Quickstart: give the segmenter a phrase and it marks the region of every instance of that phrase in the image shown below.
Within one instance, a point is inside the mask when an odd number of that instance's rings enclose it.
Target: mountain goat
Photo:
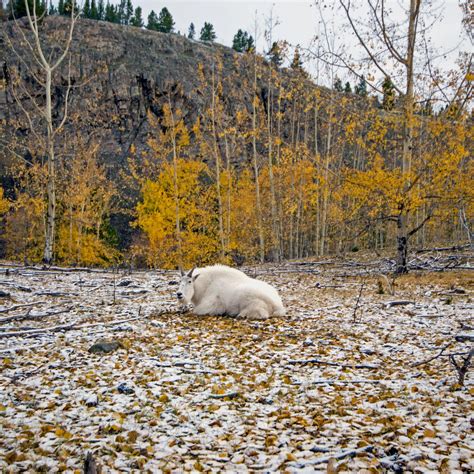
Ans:
[[[239,270],[222,265],[215,265],[202,268],[194,268],[186,273],[181,270],[181,278],[179,288],[176,294],[179,301],[186,304],[192,303],[194,307],[194,313],[198,315],[227,315],[256,320],[265,319],[272,316],[284,316],[286,312],[277,290],[265,282],[249,277]]]

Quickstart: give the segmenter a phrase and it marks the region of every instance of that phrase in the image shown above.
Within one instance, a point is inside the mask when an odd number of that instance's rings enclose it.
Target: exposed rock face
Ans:
[[[191,124],[203,110],[205,97],[199,90],[199,82],[197,72],[200,63],[209,69],[219,54],[227,74],[235,73],[246,74],[239,70],[238,53],[224,46],[194,41],[175,34],[167,34],[130,27],[126,27],[106,22],[82,19],[78,21],[74,32],[72,74],[74,84],[79,86],[73,90],[70,109],[83,126],[84,130],[100,139],[102,158],[112,166],[122,164],[132,143],[139,149],[145,143],[149,130],[147,113],[151,112],[159,118],[162,114],[162,107],[171,93],[174,107],[181,109],[186,123]],[[28,75],[20,60],[15,56],[2,34],[0,57],[6,88],[0,90],[0,119],[19,113],[8,87],[11,68],[17,68],[24,77]],[[44,31],[48,38],[47,44],[54,48],[56,43],[62,44],[55,37],[59,31],[67,31],[68,18],[55,16],[46,18]],[[63,104],[66,85],[67,62],[65,62],[56,83],[55,97],[58,114]],[[19,44],[20,38],[10,23],[4,23],[2,29],[13,38],[13,44],[22,54],[24,50]],[[24,33],[28,34],[28,26],[20,20]]]

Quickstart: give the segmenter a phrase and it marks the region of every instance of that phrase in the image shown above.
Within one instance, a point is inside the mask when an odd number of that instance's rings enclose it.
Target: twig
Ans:
[[[457,362],[455,358],[455,354],[450,354],[449,359],[452,364],[455,368],[458,374],[458,381],[460,386],[464,386],[465,377],[468,371],[471,364],[471,360],[474,355],[474,347],[468,353],[466,358],[461,358],[462,364]]]
[[[14,305],[10,307],[6,308],[0,309],[0,314],[9,312],[18,309],[31,306],[43,304],[48,303],[45,301],[41,301],[37,302],[27,303],[22,304]]]
[[[412,304],[413,306],[415,303],[416,302],[409,300],[398,300],[396,301],[391,301],[384,303],[384,304],[386,308],[390,308],[394,306],[399,306]]]
[[[358,296],[355,307],[353,313],[353,321],[355,324],[356,320],[356,316],[359,305],[364,287],[365,287],[365,278],[362,282]]]
[[[345,364],[334,362],[326,361],[316,358],[310,359],[303,359],[289,360],[288,363],[292,365],[303,364],[312,364],[312,363],[331,366],[335,366],[345,368],[369,369],[379,369],[380,367],[379,365],[365,364]]]
[[[325,384],[333,385],[342,384],[378,384],[382,382],[388,382],[385,380],[361,379],[345,380],[333,379],[319,379],[309,382],[314,385]]]
[[[411,367],[416,367],[427,364],[428,363],[442,356],[443,356],[444,351],[450,347],[453,343],[451,342],[444,346],[443,346],[439,353],[432,357],[428,359],[412,364]]]
[[[30,315],[32,308],[31,308],[24,314],[18,315],[14,315],[0,319],[0,324],[12,321],[29,320],[34,320],[60,314],[71,311],[74,306],[69,306],[69,307],[62,309],[58,311],[48,312],[35,315]]]

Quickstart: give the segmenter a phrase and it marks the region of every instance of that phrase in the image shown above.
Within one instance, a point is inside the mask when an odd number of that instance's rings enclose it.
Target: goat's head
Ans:
[[[194,294],[194,283],[199,274],[193,274],[195,269],[196,268],[192,268],[189,272],[183,272],[180,268],[180,278],[179,287],[176,294],[177,299],[181,302],[185,304],[190,304]]]

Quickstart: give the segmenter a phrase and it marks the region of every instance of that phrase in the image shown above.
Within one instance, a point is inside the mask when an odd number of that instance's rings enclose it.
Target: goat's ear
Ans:
[[[195,274],[192,278],[193,282],[198,278],[199,274]]]
[[[189,277],[192,277],[192,275],[196,267],[194,267],[188,272],[187,276]]]

